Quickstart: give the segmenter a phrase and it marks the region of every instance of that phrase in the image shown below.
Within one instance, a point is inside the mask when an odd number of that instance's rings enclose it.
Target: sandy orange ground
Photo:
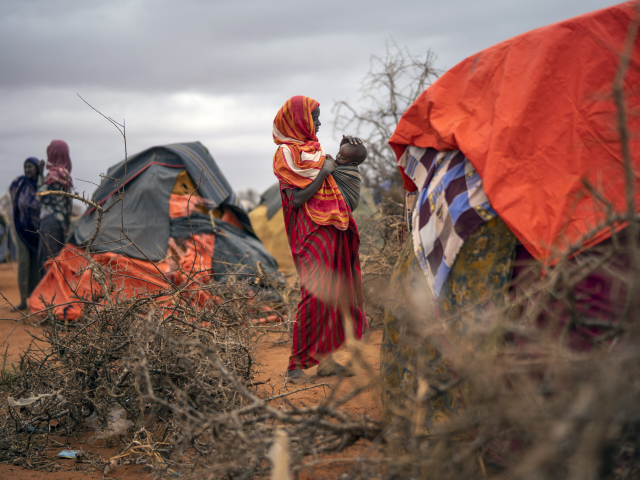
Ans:
[[[111,474],[105,477],[101,471],[89,472],[77,467],[73,460],[60,459],[57,463],[57,471],[51,472],[36,471],[5,463],[0,463],[0,479],[24,480],[36,478],[44,478],[48,480],[81,480],[111,478],[150,478],[140,467],[121,467]],[[31,342],[30,333],[37,333],[39,329],[32,320],[15,322],[23,316],[9,307],[4,300],[0,297],[0,348],[3,354],[6,348],[10,362],[18,361],[20,354]],[[274,385],[275,394],[283,392],[283,375],[287,365],[289,350],[287,343],[279,346],[265,341],[258,350],[258,355],[263,371],[257,375],[257,380],[267,381]],[[380,395],[375,389],[369,389],[343,407],[344,411],[357,416],[367,415],[372,418],[378,418],[381,413]],[[363,368],[361,378],[377,374],[379,366],[379,354],[381,338],[381,330],[376,330],[365,336],[361,345],[361,352],[368,368]],[[17,264],[0,264],[0,292],[14,305],[20,302],[16,278]],[[287,398],[292,402],[309,406],[319,404],[331,390],[321,387],[298,393]],[[302,480],[309,479],[336,478],[345,470],[341,468],[325,468],[319,471],[304,472],[298,477]],[[106,459],[116,452],[98,443],[91,445],[86,443],[78,443],[70,447],[94,452]],[[354,378],[343,380],[337,388],[337,395],[346,394],[356,383]],[[349,356],[348,352],[338,352],[334,357],[341,362],[346,362]],[[54,456],[64,447],[50,448],[46,455]],[[316,383],[326,382],[335,385],[338,381],[332,376],[331,380],[317,379]],[[261,391],[265,394],[272,391],[272,387],[260,386]],[[294,390],[301,386],[287,386],[287,390]],[[315,375],[315,368],[308,370],[309,375]]]

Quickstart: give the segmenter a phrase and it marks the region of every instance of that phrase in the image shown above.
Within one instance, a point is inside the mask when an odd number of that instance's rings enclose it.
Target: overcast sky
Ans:
[[[459,0],[385,1],[377,0],[267,1],[219,0],[141,1],[1,0],[0,11],[0,191],[4,192],[13,178],[21,173],[23,161],[29,156],[46,157],[45,149],[53,138],[69,142],[76,188],[90,194],[105,169],[124,158],[123,142],[117,130],[80,100],[79,95],[105,114],[126,123],[129,155],[155,145],[198,140],[208,148],[236,191],[252,188],[260,192],[274,182],[271,164],[275,147],[271,137],[272,118],[287,98],[300,93],[317,99],[322,107],[320,141],[331,154],[338,148],[332,125],[332,107],[337,100],[359,100],[361,80],[368,70],[371,55],[383,55],[390,39],[414,54],[424,54],[430,47],[437,56],[436,67],[446,69],[478,51],[523,32],[620,2],[603,0]]]

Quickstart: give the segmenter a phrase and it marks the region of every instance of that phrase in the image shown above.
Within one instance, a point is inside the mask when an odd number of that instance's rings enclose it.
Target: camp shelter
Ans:
[[[428,187],[446,158],[438,152],[456,151],[457,165],[452,161],[446,171],[449,179],[461,179],[448,190],[435,183],[451,199],[449,205],[469,203],[465,178],[476,177],[459,166],[460,177],[453,171],[466,157],[481,179],[483,190],[498,215],[469,234],[446,277],[444,293],[430,308],[410,303],[410,298],[433,298],[422,271],[426,263],[416,257],[428,242],[435,246],[432,251],[444,252],[438,231],[418,230],[428,223],[416,221],[412,235],[394,269],[390,289],[394,294],[385,311],[381,359],[384,405],[388,412],[398,411],[407,398],[415,397],[419,376],[436,378],[439,384],[447,384],[455,371],[454,356],[444,357],[457,345],[464,345],[466,332],[475,324],[479,312],[496,312],[506,297],[503,288],[518,288],[520,279],[514,266],[538,268],[531,274],[539,277],[542,264],[571,253],[580,252],[577,261],[597,266],[591,271],[584,269],[564,297],[575,300],[575,314],[593,323],[581,327],[576,317],[561,340],[571,348],[589,348],[589,335],[597,338],[613,328],[626,301],[625,268],[632,262],[622,261],[624,230],[616,236],[621,258],[600,255],[591,248],[609,241],[613,230],[624,229],[624,222],[603,226],[607,215],[626,213],[628,206],[624,180],[633,178],[636,213],[640,213],[640,182],[635,175],[627,177],[612,88],[621,62],[620,56],[637,13],[635,2],[627,2],[528,32],[473,55],[446,72],[424,92],[404,114],[389,141],[396,154],[407,190],[420,192],[414,218],[432,208]],[[427,400],[424,433],[457,414],[465,397],[442,390]],[[629,113],[640,105],[640,43],[636,38],[629,51],[629,67],[621,85]],[[640,171],[640,136],[631,134],[627,143],[632,170]],[[438,330],[422,347],[417,346],[415,328],[427,331],[436,325]],[[640,132],[640,116],[627,114],[628,132]],[[560,326],[568,317],[561,308],[553,317]],[[441,219],[444,200],[433,206]],[[433,311],[434,304],[439,309],[437,319]]]
[[[277,260],[280,270],[284,273],[295,273],[295,268],[285,229],[284,218],[281,201],[281,197],[279,184],[277,182],[263,193],[259,205],[248,213],[256,234],[266,248]],[[354,213],[358,228],[366,227],[372,218],[377,215],[378,211],[368,190],[363,188],[359,204]]]
[[[103,215],[99,231],[91,248],[92,260],[110,267],[119,278],[119,284],[129,295],[140,289],[156,289],[168,286],[167,280],[177,285],[186,281],[185,272],[195,271],[199,282],[224,281],[230,272],[249,273],[258,263],[265,272],[277,272],[277,264],[255,235],[249,219],[228,182],[205,147],[198,142],[153,147],[111,167],[92,197],[93,202],[106,210],[124,194],[123,200]],[[99,215],[93,206],[72,224],[65,249],[46,266],[46,274],[29,299],[31,311],[39,311],[55,296],[56,305],[66,305],[55,311],[66,319],[77,318],[82,306],[73,300],[72,288],[84,295],[90,294],[91,286],[90,271],[82,271],[88,262],[80,255],[94,235]]]
[[[536,260],[553,261],[580,241],[585,249],[611,236],[611,228],[601,226],[607,213],[626,213],[624,160],[618,122],[618,106],[613,95],[613,88],[627,36],[637,12],[636,2],[626,2],[524,33],[475,54],[450,69],[424,91],[402,117],[389,142],[397,157],[409,156],[411,147],[441,151],[460,150],[471,163],[482,179],[484,190],[493,208]],[[621,87],[627,111],[626,128],[628,132],[640,132],[640,116],[635,113],[640,105],[640,41],[636,38],[629,52],[629,63]],[[626,145],[633,169],[640,170],[640,135],[630,134]],[[407,165],[408,171],[401,170],[408,191],[419,189],[409,178],[419,165],[421,158]],[[634,205],[640,211],[640,182],[636,176]]]

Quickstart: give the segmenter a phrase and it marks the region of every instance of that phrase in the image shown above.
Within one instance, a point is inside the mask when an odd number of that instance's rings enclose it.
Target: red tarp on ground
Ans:
[[[442,150],[460,149],[472,163],[482,178],[485,191],[493,207],[528,250],[538,259],[553,259],[556,253],[566,251],[568,244],[575,244],[604,219],[604,208],[585,188],[583,178],[595,187],[617,212],[626,211],[625,180],[612,86],[631,19],[638,14],[635,2],[628,2],[525,33],[487,49],[465,60],[447,72],[423,93],[403,116],[389,142],[399,159],[407,145]],[[624,83],[633,168],[640,173],[640,41],[636,38],[633,45],[630,65]],[[604,230],[583,245],[588,247],[610,236],[610,232]],[[640,205],[640,185],[636,181],[635,206]],[[405,184],[410,191],[416,190],[409,179],[405,176]]]
[[[215,236],[211,234],[198,234],[186,239],[170,240],[170,246],[176,255],[154,265],[152,262],[135,259],[112,252],[96,253],[91,254],[92,260],[97,264],[114,272],[109,279],[115,288],[112,297],[121,292],[125,297],[132,297],[137,293],[162,290],[170,287],[165,277],[173,284],[182,288],[184,295],[189,295],[202,306],[208,300],[215,300],[208,292],[198,291],[201,286],[208,283],[213,273],[212,266]],[[54,312],[61,320],[74,320],[79,317],[84,306],[84,302],[74,296],[73,291],[80,297],[91,299],[92,292],[101,293],[102,289],[99,283],[92,279],[91,272],[87,267],[88,261],[82,256],[84,249],[68,244],[56,257],[45,264],[45,275],[29,298],[29,306],[32,312],[39,312],[47,309],[43,300],[55,303]]]

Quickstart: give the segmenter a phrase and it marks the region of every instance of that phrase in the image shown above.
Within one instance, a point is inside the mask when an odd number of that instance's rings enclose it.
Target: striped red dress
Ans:
[[[287,234],[294,261],[300,280],[302,297],[298,307],[293,333],[292,349],[288,369],[307,369],[319,363],[323,358],[336,350],[343,342],[345,337],[340,307],[348,308],[353,322],[354,336],[359,339],[368,328],[363,303],[361,272],[358,252],[359,246],[359,235],[354,218],[350,216],[349,227],[343,231],[331,225],[327,226],[319,225],[311,220],[303,208],[295,208],[290,204],[293,193],[293,187],[281,182],[281,196]]]

